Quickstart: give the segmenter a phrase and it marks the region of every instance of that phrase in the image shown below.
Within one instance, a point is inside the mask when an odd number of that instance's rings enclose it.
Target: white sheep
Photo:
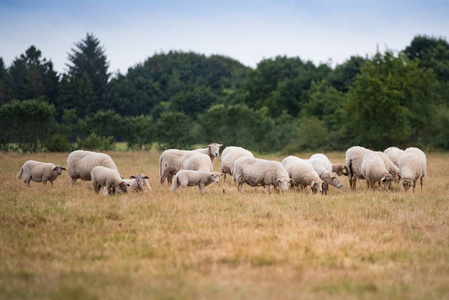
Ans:
[[[356,189],[356,185],[357,179],[364,179],[361,170],[361,165],[363,157],[367,153],[371,151],[363,147],[357,146],[353,146],[346,151],[345,164],[348,169],[348,176],[350,187],[354,190]]]
[[[276,192],[280,186],[285,191],[287,191],[290,183],[290,179],[287,172],[280,162],[275,161],[260,159],[249,157],[241,157],[235,161],[233,179],[238,185],[239,192],[242,192],[242,187],[244,183],[246,183],[251,186],[265,186],[269,194],[270,192],[270,185],[273,185]]]
[[[114,170],[118,170],[116,165],[110,156],[106,154],[88,151],[81,150],[77,150],[70,153],[67,159],[67,163],[68,173],[72,180],[72,185],[76,184],[77,179],[80,179],[84,181],[88,181],[91,180],[91,173],[94,167],[98,166],[102,166]]]
[[[386,149],[385,148],[384,152],[393,163],[397,166],[398,166],[398,162],[400,157],[404,152],[404,151],[396,147],[390,147]]]
[[[301,186],[302,190],[307,186],[311,186],[312,192],[315,193],[322,193],[324,183],[317,172],[315,170],[311,163],[307,160],[300,159],[299,157],[293,156],[289,156],[283,160],[282,163],[292,181],[292,185],[297,186]]]
[[[423,185],[423,176],[424,178],[423,169],[422,157],[418,153],[411,151],[408,152],[404,152],[399,159],[399,163],[400,175],[402,179],[402,183],[405,191],[407,191],[411,186],[413,191],[414,191],[416,184],[416,180],[420,179],[421,190]]]
[[[130,185],[124,181],[117,170],[114,170],[106,167],[100,166],[95,166],[91,172],[91,176],[92,184],[96,193],[100,191],[101,187],[103,186],[107,188],[107,194],[115,194],[117,186],[121,192],[126,193],[127,189]]]
[[[391,183],[394,179],[387,169],[383,160],[377,153],[373,152],[367,152],[364,156],[362,160],[361,167],[361,172],[367,183],[368,188],[374,189],[377,183],[381,183],[381,182],[385,185],[387,189],[391,189]]]
[[[190,152],[199,152],[208,155],[210,158],[213,165],[213,163],[215,158],[219,156],[219,149],[223,144],[211,143],[205,148],[193,150],[191,151],[187,150],[169,149],[164,151],[161,155],[159,159],[159,172],[160,182],[162,185],[167,177],[168,184],[171,184],[173,176],[181,169],[181,165],[182,157],[186,154]]]
[[[336,173],[332,171],[332,164],[326,155],[319,153],[311,156],[309,160],[310,163],[318,174],[320,178],[324,181],[323,190],[324,194],[327,195],[329,184],[337,188],[341,188],[342,186],[341,182],[340,182]]]
[[[67,170],[63,167],[52,163],[45,163],[32,160],[27,160],[23,165],[18,173],[16,177],[20,180],[23,173],[24,179],[24,183],[30,186],[30,181],[41,182],[46,185],[48,180],[53,186],[53,181],[57,179],[57,177],[62,174],[62,170]]]
[[[399,169],[397,165],[392,162],[390,158],[383,152],[379,151],[374,153],[378,154],[383,161],[387,170],[392,175],[393,179],[395,182],[399,182]]]
[[[415,147],[410,147],[406,149],[405,148],[404,153],[416,153],[420,158],[422,165],[422,177],[424,177],[426,176],[427,162],[426,156],[424,152],[420,149]],[[421,184],[422,187],[422,182]],[[422,179],[420,180],[422,181]]]
[[[181,161],[181,169],[184,170],[188,170],[205,171],[212,172],[213,166],[209,156],[201,153],[195,152],[191,152],[193,153],[188,153],[184,155]]]
[[[184,187],[191,186],[198,186],[200,193],[204,195],[204,187],[209,185],[212,183],[219,183],[220,178],[224,174],[216,172],[199,171],[193,170],[181,170],[174,176],[171,191],[173,192],[180,186]]]
[[[224,173],[224,180],[226,180],[226,174],[230,174],[232,177],[234,169],[234,164],[237,159],[241,157],[253,157],[254,159],[254,156],[250,151],[245,149],[241,147],[232,146],[228,146],[222,151],[221,158],[221,172]]]

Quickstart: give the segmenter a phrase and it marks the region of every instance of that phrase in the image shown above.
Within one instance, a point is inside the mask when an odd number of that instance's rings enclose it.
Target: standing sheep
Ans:
[[[171,192],[173,192],[180,186],[184,187],[191,186],[198,186],[200,193],[204,195],[204,187],[209,185],[212,183],[219,183],[220,176],[223,176],[223,174],[216,172],[199,171],[191,170],[180,170],[174,177],[172,185]]]
[[[396,147],[390,147],[386,149],[385,148],[384,152],[393,163],[397,166],[399,166],[398,162],[400,157],[404,152],[404,151]]]
[[[118,171],[105,167],[101,166],[97,166],[92,169],[91,174],[92,184],[96,193],[100,191],[101,187],[104,186],[107,188],[108,194],[115,194],[117,186],[122,192],[127,193],[127,186],[131,186],[123,180]]]
[[[384,162],[380,156],[376,153],[372,152],[367,152],[364,156],[362,160],[361,167],[361,172],[363,176],[367,182],[368,188],[374,189],[376,183],[380,183],[380,182],[384,183],[388,190],[391,188],[391,182],[393,181],[393,177],[386,168]]]
[[[332,171],[332,164],[326,155],[322,154],[315,154],[310,157],[309,161],[312,166],[319,176],[324,182],[323,191],[325,195],[327,195],[329,184],[340,189],[342,185],[338,178],[337,174]]]
[[[149,177],[145,175],[140,173],[140,174],[130,176],[130,179],[123,179],[123,181],[130,186],[126,186],[127,192],[133,192],[131,191],[140,192],[149,191],[149,192],[153,191],[148,181]],[[103,195],[108,195],[108,190],[106,186],[103,191]],[[117,191],[120,192],[120,190]]]
[[[193,152],[195,153],[188,153],[184,156],[183,157],[181,163],[181,168],[182,170],[186,170],[207,171],[212,172],[213,166],[209,156],[206,155],[201,153],[197,153]]]
[[[423,185],[423,176],[424,178],[423,169],[422,157],[417,153],[412,151],[408,151],[403,153],[399,159],[399,163],[400,175],[402,179],[402,183],[405,191],[407,191],[411,186],[413,191],[414,191],[416,184],[416,180],[420,179],[421,190]]]
[[[94,167],[98,166],[102,166],[114,170],[118,170],[117,167],[111,157],[107,154],[88,151],[81,150],[77,150],[70,153],[67,159],[67,166],[69,175],[72,179],[72,185],[76,184],[77,179],[80,179],[84,181],[88,181],[91,180],[91,173]]]
[[[171,184],[173,176],[181,169],[181,162],[184,155],[191,152],[199,152],[205,154],[209,156],[212,163],[213,164],[215,158],[219,156],[219,149],[223,144],[211,143],[206,148],[198,149],[191,151],[187,150],[169,149],[164,151],[161,155],[159,159],[159,172],[160,182],[162,185],[167,177],[168,184]]]
[[[367,153],[371,151],[363,147],[358,146],[354,146],[350,148],[346,151],[345,165],[348,169],[348,176],[350,187],[354,190],[356,189],[356,185],[357,179],[364,179],[361,170],[361,165],[363,157]]]
[[[405,148],[404,153],[416,153],[419,157],[422,164],[422,177],[423,177],[427,176],[426,175],[427,162],[425,153],[420,149],[415,147],[410,147],[406,149]],[[422,180],[422,178],[421,177],[421,182]],[[421,185],[422,187],[422,184]]]
[[[284,191],[288,190],[290,179],[287,172],[280,162],[275,161],[260,159],[249,157],[241,157],[234,162],[234,169],[233,180],[237,182],[239,192],[242,192],[242,187],[244,183],[246,183],[251,186],[265,186],[269,195],[270,192],[270,185],[273,185],[275,190],[277,191],[279,185]]]
[[[226,180],[226,174],[228,174],[233,175],[234,169],[234,165],[235,161],[241,157],[250,157],[254,158],[254,155],[249,151],[241,147],[229,146],[223,150],[223,151],[221,155],[221,172],[224,173],[224,180]]]
[[[311,186],[312,192],[317,194],[317,192],[322,193],[322,190],[324,183],[310,162],[306,160],[301,159],[295,156],[289,156],[283,160],[282,163],[292,181],[292,185],[301,186],[302,190],[307,186]]]
[[[30,186],[30,181],[41,182],[46,185],[48,180],[53,186],[53,181],[57,179],[57,177],[62,174],[62,170],[67,170],[63,167],[52,163],[45,163],[32,160],[27,160],[21,168],[16,177],[20,180],[23,173],[24,179],[24,183]]]

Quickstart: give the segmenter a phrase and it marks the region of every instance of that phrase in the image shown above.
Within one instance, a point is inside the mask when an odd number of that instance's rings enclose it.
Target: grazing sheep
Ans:
[[[411,186],[413,191],[414,191],[416,184],[416,180],[420,179],[421,190],[423,185],[422,180],[424,176],[423,171],[422,157],[419,154],[412,151],[404,152],[399,159],[399,163],[400,175],[402,179],[402,183],[405,191],[407,191]]]
[[[312,166],[319,176],[324,182],[323,189],[324,194],[327,195],[329,184],[337,188],[341,188],[342,186],[341,182],[340,182],[336,173],[332,171],[332,165],[330,161],[326,155],[322,154],[315,154],[310,157],[309,161]]]
[[[290,179],[287,172],[280,162],[255,158],[251,157],[241,157],[235,161],[233,179],[238,185],[239,192],[242,192],[242,187],[244,183],[246,183],[251,186],[265,186],[269,194],[270,192],[270,185],[273,185],[275,190],[278,191],[278,186],[281,187],[284,191],[288,190]]]
[[[410,147],[406,149],[405,148],[404,153],[416,153],[419,157],[421,161],[422,165],[422,177],[423,177],[427,176],[426,175],[427,162],[425,153],[420,149],[415,147]],[[421,181],[422,181],[422,179],[421,177]],[[422,186],[422,184],[421,182],[421,186]]]
[[[46,185],[48,180],[53,186],[53,181],[57,179],[57,177],[62,174],[62,170],[67,170],[63,167],[52,163],[45,163],[32,160],[27,160],[21,168],[16,177],[20,180],[23,173],[24,179],[24,183],[30,186],[30,181],[41,182]]]
[[[180,186],[184,187],[191,186],[198,186],[200,193],[204,195],[204,187],[209,185],[212,183],[219,183],[220,177],[224,174],[216,172],[199,171],[191,170],[180,170],[174,177],[172,185],[171,192],[173,192]]]
[[[181,163],[181,169],[184,170],[188,170],[205,171],[212,172],[213,166],[209,156],[206,155],[201,153],[194,152],[192,153],[188,153],[184,156],[183,157]]]
[[[77,150],[70,153],[67,159],[67,166],[69,175],[72,179],[72,185],[76,184],[77,179],[80,179],[84,181],[88,181],[91,180],[91,173],[94,167],[98,166],[102,166],[114,170],[118,170],[117,167],[111,157],[107,154],[88,151],[81,150]]]
[[[400,157],[404,152],[404,151],[396,147],[390,147],[386,149],[385,148],[384,152],[393,163],[397,166],[399,166],[398,162]]]
[[[397,165],[395,165],[385,153],[380,151],[378,152],[374,152],[379,155],[379,156],[383,161],[388,172],[392,175],[393,179],[395,182],[399,182],[400,178],[399,177],[399,169]]]
[[[303,189],[307,186],[311,186],[312,192],[317,194],[317,192],[322,193],[324,183],[310,162],[306,160],[301,159],[295,156],[289,156],[283,160],[282,163],[292,181],[292,185],[299,186]]]
[[[223,144],[211,143],[206,148],[193,150],[193,151],[186,150],[170,149],[164,151],[161,155],[159,159],[159,172],[160,182],[162,185],[167,177],[168,184],[171,184],[173,176],[181,169],[181,163],[183,156],[188,153],[195,152],[199,152],[205,154],[209,156],[212,163],[213,164],[215,158],[219,156],[219,149]]]
[[[138,192],[142,192],[146,190],[150,191],[151,193],[152,189],[148,181],[149,177],[143,174],[139,174],[135,175],[129,177],[132,179],[123,179],[123,181],[130,186],[126,186],[128,192],[132,192],[133,191]],[[103,193],[104,195],[108,195],[108,190],[105,186]],[[120,192],[120,190],[117,191]]]
[[[356,185],[357,179],[364,179],[361,170],[361,165],[363,157],[367,153],[371,151],[363,147],[358,146],[354,146],[350,148],[346,151],[345,165],[348,169],[348,176],[350,187],[354,190],[356,189]]]
[[[226,180],[226,174],[230,174],[232,177],[234,169],[234,164],[237,159],[241,157],[253,157],[254,159],[254,155],[249,151],[243,148],[239,147],[231,146],[227,146],[223,151],[221,155],[221,172],[224,173],[224,180]]]
[[[387,189],[391,189],[391,183],[393,180],[392,176],[386,168],[384,162],[380,156],[376,153],[372,152],[367,152],[364,156],[362,160],[361,167],[361,172],[363,176],[367,182],[368,188],[375,189],[375,184],[381,182],[385,185]]]
[[[125,193],[127,192],[127,188],[131,184],[126,183],[122,178],[117,170],[115,170],[105,167],[101,166],[97,166],[92,169],[91,174],[92,184],[96,193],[98,193],[102,186],[104,186],[107,188],[108,194],[115,194],[117,186],[121,191],[121,192]]]
[[[342,164],[332,164],[332,172],[335,172],[338,176],[342,176],[343,175],[348,176],[349,173],[348,170],[347,166],[346,166]]]

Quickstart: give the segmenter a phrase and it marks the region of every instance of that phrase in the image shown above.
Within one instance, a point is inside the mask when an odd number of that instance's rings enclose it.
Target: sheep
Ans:
[[[342,185],[338,178],[338,175],[332,171],[332,165],[330,161],[326,155],[322,154],[315,154],[310,157],[309,161],[312,166],[319,176],[324,182],[323,189],[324,194],[327,195],[329,184],[334,186],[338,188],[342,188]]]
[[[396,147],[390,147],[386,149],[385,148],[384,152],[393,163],[397,166],[399,166],[398,163],[400,157],[404,152],[404,150],[402,150]]]
[[[348,176],[350,187],[354,190],[356,189],[356,185],[357,179],[364,179],[364,178],[361,172],[361,165],[363,157],[367,153],[371,151],[363,147],[357,146],[353,146],[346,151],[345,164],[348,169]]]
[[[187,153],[187,154],[183,156],[181,163],[181,168],[182,170],[186,170],[207,171],[212,172],[213,166],[209,156],[206,155],[201,153],[195,152],[191,152],[193,153]]]
[[[238,191],[242,193],[242,187],[244,183],[246,183],[251,186],[265,186],[269,195],[270,193],[270,185],[274,186],[275,191],[278,191],[278,187],[281,187],[284,192],[288,190],[290,179],[287,172],[280,162],[255,158],[251,157],[241,157],[235,161],[234,166],[233,180],[238,183]]]
[[[313,193],[322,193],[323,185],[324,183],[310,162],[306,160],[301,159],[295,156],[289,156],[283,160],[282,163],[292,181],[292,185],[299,186],[303,189],[307,186],[310,185]]]
[[[380,152],[376,152],[380,157],[383,161],[388,172],[392,175],[393,179],[395,182],[399,182],[399,169],[397,165],[393,163],[387,155],[383,152],[379,151]]]
[[[213,163],[215,158],[219,156],[219,149],[223,144],[211,143],[206,148],[198,149],[191,151],[187,150],[169,149],[164,151],[161,155],[159,159],[159,172],[160,182],[162,185],[167,177],[168,184],[171,184],[173,176],[181,169],[181,165],[182,157],[188,153],[193,152],[199,152],[208,155],[210,158],[213,165]]]
[[[421,190],[423,185],[422,180],[424,176],[423,171],[423,167],[422,158],[419,153],[411,151],[405,151],[399,159],[399,163],[400,175],[402,179],[402,183],[405,191],[407,191],[411,186],[413,191],[414,191],[416,184],[416,180],[420,179]]]
[[[226,174],[230,174],[232,177],[234,170],[234,164],[237,159],[241,157],[253,157],[254,159],[254,155],[249,151],[243,148],[239,147],[231,146],[227,146],[223,151],[221,155],[221,172],[224,173],[224,182],[226,179]]]
[[[81,150],[77,150],[70,153],[67,159],[67,166],[69,175],[72,179],[72,185],[74,186],[78,178],[84,181],[91,181],[91,173],[94,167],[98,166],[102,166],[114,170],[118,170],[116,165],[110,156],[106,154],[88,151]]]
[[[142,192],[147,190],[151,193],[152,189],[148,181],[149,177],[145,175],[140,173],[140,174],[130,176],[130,179],[123,179],[123,181],[130,186],[126,186],[127,190],[127,192],[133,191],[138,192]],[[108,195],[108,190],[106,186],[103,191],[103,195]],[[120,192],[120,190],[117,191]]]
[[[362,176],[366,179],[368,188],[374,189],[376,183],[381,182],[389,189],[391,188],[391,183],[394,179],[387,169],[383,160],[377,153],[373,152],[367,152],[362,159],[361,168],[361,172]]]
[[[424,177],[426,176],[426,170],[427,162],[425,153],[420,149],[415,147],[410,147],[406,149],[405,148],[404,153],[416,153],[419,157],[421,161],[422,165],[422,177]],[[421,187],[422,185],[422,178],[421,179]]]
[[[339,176],[343,175],[348,176],[349,173],[348,170],[347,166],[343,164],[332,164],[332,172],[334,172]]]
[[[17,179],[20,180],[23,173],[24,179],[24,183],[30,186],[30,181],[41,182],[46,185],[47,181],[49,181],[53,187],[53,181],[57,179],[57,177],[62,174],[62,170],[67,170],[63,167],[52,163],[45,163],[32,160],[27,160],[23,165],[17,175]]]
[[[92,169],[91,173],[91,177],[93,188],[97,194],[103,185],[107,188],[108,194],[115,194],[117,186],[121,192],[126,193],[128,188],[130,184],[125,182],[120,175],[118,171],[105,167],[101,166],[97,166]]]
[[[180,170],[174,177],[171,189],[171,192],[173,192],[180,186],[184,187],[191,186],[198,186],[200,193],[204,195],[204,187],[209,185],[212,183],[219,183],[220,178],[224,174],[216,172],[199,171],[193,170]]]

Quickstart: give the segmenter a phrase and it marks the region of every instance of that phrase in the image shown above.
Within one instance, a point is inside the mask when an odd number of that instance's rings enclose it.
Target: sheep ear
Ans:
[[[129,177],[132,179],[134,179],[137,178],[133,175]]]
[[[347,170],[345,169],[344,168],[342,172],[345,176],[347,174]]]
[[[383,183],[386,179],[386,177],[382,177],[381,180]]]
[[[223,144],[218,144],[219,147],[223,146]]]
[[[334,177],[331,173],[330,178],[330,179],[334,179]]]
[[[225,174],[224,173],[220,173],[220,176],[224,176]]]
[[[63,170],[68,170],[66,168],[61,166],[62,171]]]
[[[291,185],[293,183],[293,179],[290,179],[289,182]]]
[[[312,181],[311,186],[313,187],[315,183],[315,181]]]
[[[282,181],[279,179],[276,180],[277,184],[278,183]]]
[[[145,179],[149,179],[149,177],[147,176],[142,177]]]

